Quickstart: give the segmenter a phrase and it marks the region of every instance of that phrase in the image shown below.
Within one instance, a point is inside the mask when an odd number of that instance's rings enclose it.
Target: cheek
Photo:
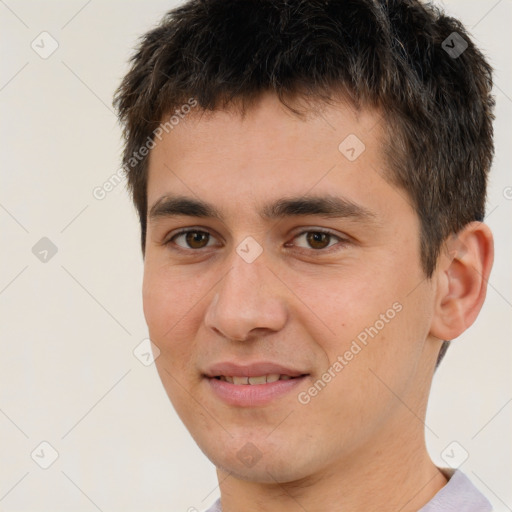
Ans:
[[[188,287],[175,278],[172,272],[155,269],[146,263],[143,284],[143,309],[151,340],[159,347],[161,354],[156,363],[177,370],[177,365],[185,367],[190,359],[191,350],[193,346],[193,336],[187,333],[187,326],[191,326],[190,321],[193,314],[194,297],[187,293]]]
[[[293,289],[310,311],[315,313],[312,317],[314,322],[309,325],[314,329],[311,333],[315,339],[321,340],[324,347],[330,356],[337,356],[342,350],[346,349],[346,345],[367,327],[371,325],[379,318],[379,314],[384,312],[392,306],[392,301],[383,294],[378,282],[374,276],[368,276],[352,266],[348,271],[333,272],[311,279],[305,280],[304,276],[296,276]]]
[[[400,372],[408,373],[420,356],[424,341],[428,334],[431,311],[428,284],[424,282],[424,277],[413,272],[400,274],[398,268],[385,270],[384,266],[369,265],[365,268],[352,268],[352,272],[341,272],[332,279],[317,279],[308,283],[316,285],[309,288],[306,302],[308,307],[317,314],[316,319],[309,327],[310,333],[326,354],[330,365],[346,354],[350,366],[361,367],[363,375],[356,375],[363,380],[368,379],[368,368],[372,368],[383,376],[396,376],[399,380],[407,377]],[[297,281],[297,289],[301,290]]]
[[[154,341],[161,338],[165,332],[166,326],[171,324],[174,309],[173,304],[169,301],[173,300],[172,295],[168,293],[168,288],[166,284],[163,280],[158,278],[157,274],[149,270],[146,262],[143,283],[143,308],[145,319],[149,329],[151,337]]]
[[[145,263],[143,285],[143,308],[146,321],[151,332],[159,339],[173,337],[173,333],[187,325],[190,321],[190,315],[204,293],[202,285],[199,281],[169,266],[159,264],[147,259]]]
[[[198,285],[191,286],[189,277],[181,277],[174,269],[145,264],[143,290],[143,308],[151,340],[160,348],[160,355],[154,362],[164,388],[173,406],[186,425],[197,425],[197,428],[207,430],[212,428],[205,426],[200,406],[195,406],[190,396],[196,392],[194,387],[199,381],[196,365],[197,359],[196,330],[201,321],[200,314],[200,291],[203,297],[206,291],[198,290]]]

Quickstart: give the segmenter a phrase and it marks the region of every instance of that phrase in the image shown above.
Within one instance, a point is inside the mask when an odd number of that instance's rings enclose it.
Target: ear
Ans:
[[[442,340],[452,340],[465,331],[475,320],[480,311],[485,299],[488,281],[494,258],[494,250],[492,233],[486,224],[479,222],[472,222],[464,227],[461,231],[446,241],[439,257],[438,264],[433,277],[437,282],[434,310],[430,334]]]

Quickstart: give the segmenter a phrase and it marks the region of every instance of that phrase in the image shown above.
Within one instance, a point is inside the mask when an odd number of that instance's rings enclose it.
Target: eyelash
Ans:
[[[300,248],[299,250],[317,253],[325,253],[323,254],[334,252],[331,248],[341,244],[343,246],[349,243],[348,239],[339,236],[330,231],[321,229],[308,229],[297,234],[292,238],[295,239],[309,233],[322,233],[338,240],[338,244],[329,245],[325,248],[319,249],[308,248],[310,249]],[[198,249],[188,248],[184,248],[174,243],[174,241],[177,237],[185,235],[190,232],[195,233],[205,233],[211,236],[214,236],[208,231],[203,229],[193,228],[190,228],[181,230],[176,233],[162,244],[166,246],[174,245],[173,250],[186,253],[195,252],[199,252],[210,247],[208,246]],[[341,250],[339,248],[335,250]]]

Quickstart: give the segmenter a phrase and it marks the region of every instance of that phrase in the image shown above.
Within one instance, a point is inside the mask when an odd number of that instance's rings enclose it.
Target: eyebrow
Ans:
[[[331,218],[350,218],[357,221],[370,221],[378,216],[374,212],[343,197],[327,195],[325,196],[305,196],[282,198],[266,205],[258,212],[261,217],[268,220],[281,219],[286,217],[315,215]],[[183,196],[165,195],[156,201],[149,211],[149,220],[156,220],[160,218],[178,216],[186,216],[202,218],[213,218],[224,222],[225,218],[215,206],[207,202],[193,198]]]

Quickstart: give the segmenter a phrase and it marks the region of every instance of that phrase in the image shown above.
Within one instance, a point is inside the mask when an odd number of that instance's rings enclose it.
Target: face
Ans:
[[[370,111],[355,112],[342,102],[301,119],[288,111],[273,95],[265,95],[243,117],[232,111],[188,115],[150,151],[148,190],[148,222],[143,293],[145,315],[152,341],[161,351],[156,363],[161,380],[175,409],[201,449],[217,467],[243,479],[261,482],[289,482],[365,460],[379,451],[385,451],[423,430],[422,421],[412,421],[410,412],[424,409],[437,348],[429,334],[433,310],[434,284],[426,280],[420,264],[418,218],[405,192],[386,182],[381,117]]]

